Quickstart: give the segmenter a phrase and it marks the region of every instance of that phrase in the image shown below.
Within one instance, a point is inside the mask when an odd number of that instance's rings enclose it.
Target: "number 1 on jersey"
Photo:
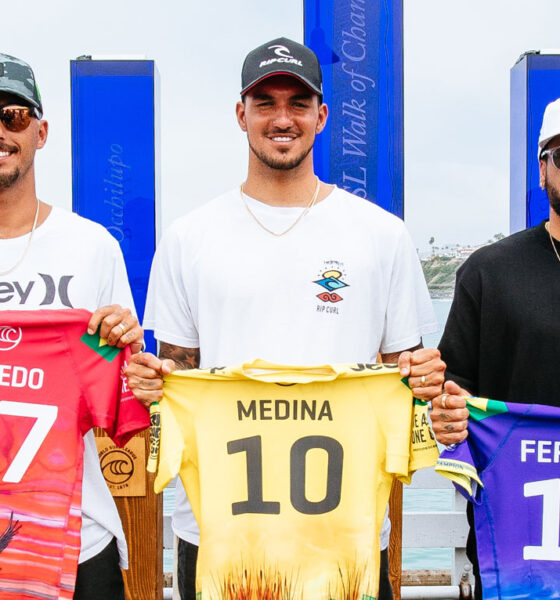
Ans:
[[[543,496],[542,533],[542,546],[525,546],[523,549],[523,560],[560,561],[560,548],[559,544],[560,528],[560,479],[556,478],[554,479],[530,482],[524,484],[524,497]]]
[[[58,411],[58,407],[50,405],[46,405],[29,403],[23,403],[8,401],[0,401],[0,414],[19,417],[35,418],[36,420],[15,456],[12,462],[1,480],[9,483],[16,483],[20,482],[47,435],[56,420]]]

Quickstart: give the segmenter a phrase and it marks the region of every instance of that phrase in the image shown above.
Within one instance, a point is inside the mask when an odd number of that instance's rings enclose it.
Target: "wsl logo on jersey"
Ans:
[[[0,326],[0,351],[7,351],[11,350],[17,346],[20,342],[22,338],[22,331],[20,327],[15,328],[10,326]]]

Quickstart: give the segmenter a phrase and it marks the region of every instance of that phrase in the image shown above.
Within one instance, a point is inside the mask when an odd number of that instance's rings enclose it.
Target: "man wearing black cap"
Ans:
[[[145,327],[153,328],[160,345],[160,360],[147,354],[133,362],[128,370],[131,389],[144,401],[160,399],[161,375],[175,369],[237,364],[257,357],[283,364],[321,364],[341,362],[376,362],[379,352],[385,362],[399,362],[403,375],[408,375],[418,397],[429,398],[439,392],[444,367],[436,350],[419,350],[422,335],[435,329],[436,323],[416,252],[402,222],[373,204],[321,181],[313,172],[313,142],[325,125],[329,109],[322,102],[322,74],[317,58],[310,49],[283,37],[261,45],[247,55],[242,70],[241,100],[235,106],[239,126],[247,135],[249,147],[249,173],[245,183],[176,221],[167,231],[157,251],[150,278]],[[183,600],[195,599],[194,566],[199,533],[181,485],[178,486],[173,528],[179,539],[179,585]],[[391,597],[384,551],[385,567],[379,598]],[[382,533],[382,547],[387,547],[388,529]]]
[[[140,349],[143,332],[135,316],[122,306],[134,306],[119,244],[99,225],[39,200],[36,195],[34,165],[35,152],[46,144],[49,123],[42,119],[43,108],[33,72],[26,62],[0,53],[0,305],[3,310],[25,310],[83,308],[94,311],[88,326],[89,333],[97,331],[111,345],[122,347],[128,344],[136,351]],[[74,598],[84,600],[125,598],[119,563],[127,567],[126,543],[118,513],[101,473],[93,434],[91,430],[85,437],[82,507],[82,528],[80,561]]]

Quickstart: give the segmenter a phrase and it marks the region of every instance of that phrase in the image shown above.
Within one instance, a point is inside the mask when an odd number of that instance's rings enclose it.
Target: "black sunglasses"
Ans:
[[[32,118],[37,118],[34,108],[21,106],[14,105],[0,107],[0,122],[4,128],[11,132],[20,132],[25,130],[29,125]]]
[[[550,156],[555,167],[560,170],[560,147],[557,148],[544,150],[541,154],[540,157],[542,159],[545,157]]]

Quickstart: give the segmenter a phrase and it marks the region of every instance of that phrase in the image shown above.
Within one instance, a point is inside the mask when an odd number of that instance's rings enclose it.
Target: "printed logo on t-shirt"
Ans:
[[[20,327],[15,328],[10,326],[0,326],[0,351],[7,351],[11,350],[17,346],[20,342],[22,338],[22,331]]]
[[[69,298],[68,289],[70,281],[73,279],[74,275],[64,275],[57,279],[50,274],[38,273],[42,281],[38,280],[23,281],[0,281],[0,304],[9,304],[27,305],[28,299],[33,306],[49,307],[58,304],[68,308],[74,308]]]
[[[323,304],[317,305],[317,312],[324,312],[334,314],[338,314],[338,308],[330,305],[340,302],[344,299],[341,295],[343,289],[350,286],[345,280],[344,266],[341,261],[333,260],[325,260],[323,268],[319,275],[319,279],[312,281],[324,290],[316,296]]]

